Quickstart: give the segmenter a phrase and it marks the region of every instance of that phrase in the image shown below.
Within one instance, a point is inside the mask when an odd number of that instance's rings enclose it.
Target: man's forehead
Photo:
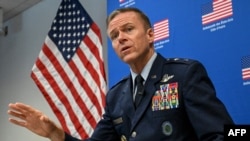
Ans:
[[[112,30],[117,27],[118,27],[131,23],[131,24],[137,21],[135,20],[139,18],[135,17],[138,16],[133,12],[127,12],[125,13],[121,13],[119,14],[109,22],[108,29],[108,30]]]

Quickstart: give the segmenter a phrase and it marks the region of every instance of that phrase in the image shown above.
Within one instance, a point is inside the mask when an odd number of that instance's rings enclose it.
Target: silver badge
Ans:
[[[114,125],[121,124],[123,121],[122,117],[120,117],[114,120],[113,119],[113,123],[116,124]]]
[[[164,74],[162,78],[161,82],[166,82],[174,77],[174,75],[170,75],[170,77],[168,74]]]

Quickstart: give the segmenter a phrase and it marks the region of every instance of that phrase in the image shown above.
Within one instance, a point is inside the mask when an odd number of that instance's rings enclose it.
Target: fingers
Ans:
[[[8,114],[14,117],[23,120],[21,121],[20,121],[16,119],[11,119],[10,121],[15,124],[17,124],[23,126],[24,126],[24,123],[30,122],[36,120],[37,117],[41,116],[42,113],[39,111],[35,109],[28,105],[26,105],[22,103],[10,103],[9,106],[10,110],[8,110]]]
[[[9,121],[14,124],[24,127],[26,127],[26,122],[13,119],[14,118],[9,118]]]
[[[26,127],[27,123],[26,121],[26,117],[25,112],[27,115],[27,112],[26,112],[20,108],[17,104],[10,103],[9,106],[10,110],[7,111],[8,114],[16,118],[20,119],[22,120],[18,120],[13,118],[9,118],[9,121],[14,124],[24,127]]]
[[[18,113],[22,115],[24,117],[28,117],[32,115],[37,115],[41,114],[41,112],[32,107],[28,105],[26,105],[22,103],[16,103],[14,104],[10,103],[9,106],[10,110],[16,113]]]
[[[8,110],[8,114],[15,117],[19,118],[23,120],[25,120],[26,116],[23,114],[10,110]]]
[[[16,106],[19,108],[24,110],[28,112],[34,112],[35,110],[35,109],[28,105],[21,103],[16,103]]]
[[[14,103],[16,104],[10,103],[9,105],[9,109],[10,108],[16,111],[23,113],[31,113],[35,111],[35,109],[28,105],[26,105],[22,103]]]

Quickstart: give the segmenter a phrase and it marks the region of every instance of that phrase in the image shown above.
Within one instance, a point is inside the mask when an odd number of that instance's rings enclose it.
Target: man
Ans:
[[[205,141],[223,141],[223,128],[224,124],[233,124],[233,121],[222,102],[216,96],[215,89],[205,69],[201,63],[195,60],[185,59],[165,59],[160,54],[155,52],[153,44],[154,40],[154,33],[148,17],[139,10],[135,8],[121,8],[113,12],[107,19],[107,33],[111,40],[113,48],[121,60],[129,65],[131,71],[130,75],[125,78],[112,87],[107,94],[105,112],[102,119],[98,124],[92,136],[85,140],[94,141],[116,141],[120,140],[125,141],[196,141],[200,140]],[[9,105],[10,109],[8,113],[13,116],[22,119],[20,120],[10,118],[10,122],[24,127],[41,136],[48,138],[52,141],[75,141],[77,140],[66,133],[45,115],[39,111],[27,105],[19,103]],[[142,84],[136,84],[135,79],[137,75],[141,77]],[[139,103],[135,105],[133,101],[137,101],[137,95],[141,95]],[[138,90],[141,94],[136,94]]]

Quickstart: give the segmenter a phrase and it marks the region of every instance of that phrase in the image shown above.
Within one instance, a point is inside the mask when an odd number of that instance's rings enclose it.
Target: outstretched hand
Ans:
[[[40,111],[28,105],[26,105],[22,103],[16,103],[14,104],[10,103],[9,106],[8,114],[14,117],[15,118],[9,118],[9,121],[14,124],[24,127],[36,134],[50,139],[53,141],[63,141],[64,139],[64,131],[59,127],[51,120],[45,115]]]

